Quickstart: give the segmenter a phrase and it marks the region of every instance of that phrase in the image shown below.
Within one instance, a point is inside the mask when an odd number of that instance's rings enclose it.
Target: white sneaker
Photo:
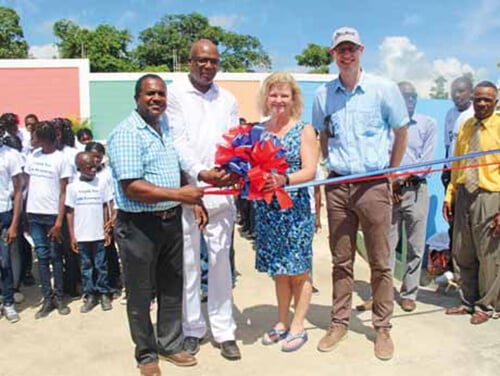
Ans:
[[[9,322],[14,323],[19,322],[20,318],[13,304],[8,306],[6,305],[4,305],[3,310],[2,309],[4,315]]]

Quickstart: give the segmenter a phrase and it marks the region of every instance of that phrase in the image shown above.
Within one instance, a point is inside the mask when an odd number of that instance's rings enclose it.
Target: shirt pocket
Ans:
[[[382,132],[384,127],[384,123],[380,113],[380,109],[376,108],[369,108],[367,109],[362,109],[355,112],[354,116],[356,132],[360,137],[366,137],[370,138],[378,135]]]

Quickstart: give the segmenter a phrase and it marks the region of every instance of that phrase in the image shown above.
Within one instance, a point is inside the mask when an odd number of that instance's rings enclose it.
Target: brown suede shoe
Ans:
[[[415,310],[416,308],[416,303],[414,300],[408,299],[402,299],[400,303],[401,308],[406,312],[411,312]]]
[[[376,331],[375,347],[374,351],[377,358],[381,360],[389,360],[393,357],[394,349],[394,345],[390,335],[390,328],[377,328]]]
[[[357,311],[371,311],[372,309],[373,304],[373,300],[371,298],[365,301],[361,304],[360,304],[355,307]]]
[[[196,358],[187,352],[186,351],[182,351],[174,354],[159,354],[159,358],[166,361],[170,362],[177,366],[182,367],[186,367],[193,366],[197,364],[197,362]]]
[[[326,333],[319,342],[317,347],[318,351],[323,352],[328,352],[333,350],[341,341],[347,337],[347,333],[348,329],[345,325],[337,324],[332,324]]]
[[[143,364],[139,364],[138,367],[140,371],[140,375],[143,376],[161,376],[161,371],[160,369],[157,361],[153,362],[151,362]]]

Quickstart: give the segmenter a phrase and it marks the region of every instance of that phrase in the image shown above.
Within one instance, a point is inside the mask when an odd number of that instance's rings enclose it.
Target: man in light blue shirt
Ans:
[[[408,115],[403,99],[396,85],[388,80],[365,73],[361,68],[361,58],[364,48],[357,30],[349,27],[342,27],[334,32],[330,50],[339,70],[339,77],[321,86],[317,91],[313,106],[313,124],[320,134],[321,148],[331,177],[374,171],[382,168],[399,166],[406,147]],[[332,350],[346,336],[351,312],[353,285],[353,263],[356,250],[356,235],[360,224],[362,229],[370,263],[373,298],[372,322],[376,330],[375,354],[380,360],[392,359],[394,348],[389,332],[391,327],[390,321],[393,310],[393,286],[391,269],[389,265],[389,229],[392,209],[391,192],[391,182],[385,178],[364,182],[331,185],[325,187],[328,215],[330,247],[333,263],[332,279],[333,287],[332,321],[330,328],[318,344],[318,350],[324,352]],[[390,154],[391,133],[394,132],[394,143]]]
[[[426,232],[429,202],[426,177],[428,173],[415,173],[397,180],[393,186],[393,210],[390,235],[391,265],[394,268],[397,245],[401,236],[401,230],[403,223],[406,231],[407,249],[407,259],[403,261],[406,265],[400,292],[400,304],[403,310],[409,312],[415,310],[423,256],[425,247]],[[433,160],[437,139],[437,121],[425,115],[415,113],[417,95],[415,87],[409,82],[404,81],[397,84],[405,100],[410,118],[408,126],[408,144],[401,165],[409,165]]]
[[[181,173],[170,130],[164,113],[166,108],[166,85],[160,76],[149,74],[141,77],[136,83],[135,92],[136,109],[111,132],[107,143],[115,188],[118,211],[114,235],[120,251],[127,296],[127,314],[132,338],[135,344],[135,357],[142,375],[161,375],[158,357],[180,366],[191,366],[196,364],[196,359],[183,350],[182,315],[183,269],[183,252],[182,211],[180,203],[194,204],[203,226],[207,219],[197,205],[201,205],[202,189],[187,185],[181,186]],[[158,303],[156,336],[150,317],[150,302],[155,295]]]

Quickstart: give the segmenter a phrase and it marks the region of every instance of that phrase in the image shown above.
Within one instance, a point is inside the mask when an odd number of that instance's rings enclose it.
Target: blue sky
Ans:
[[[209,18],[211,23],[239,33],[250,34],[257,36],[273,60],[273,69],[300,70],[296,65],[294,57],[310,42],[325,45],[329,45],[332,32],[337,27],[348,25],[358,28],[366,48],[363,57],[363,64],[366,70],[382,74],[396,80],[406,79],[413,80],[421,91],[427,90],[434,77],[441,74],[450,80],[465,71],[473,71],[478,78],[499,81],[500,71],[495,64],[500,61],[500,44],[497,39],[500,34],[500,0],[422,0],[413,2],[394,0],[325,1],[285,0],[92,0],[85,1],[66,0],[0,0],[0,4],[14,8],[20,16],[26,39],[31,46],[33,55],[42,57],[47,53],[51,54],[52,45],[56,40],[52,33],[52,23],[62,18],[68,18],[83,26],[94,27],[101,23],[109,23],[121,28],[128,28],[136,39],[139,32],[157,21],[165,14],[179,14],[197,11]]]

